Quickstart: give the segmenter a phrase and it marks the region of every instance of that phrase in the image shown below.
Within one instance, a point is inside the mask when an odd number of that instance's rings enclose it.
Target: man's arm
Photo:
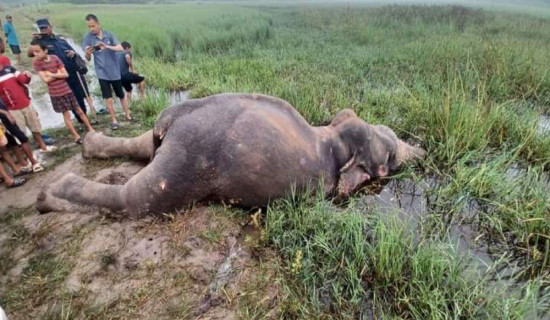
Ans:
[[[130,72],[135,73],[132,62],[132,59],[130,54],[126,54],[125,57],[126,61],[128,64]]]
[[[105,45],[106,48],[111,50],[114,51],[124,51],[124,50],[119,41],[117,37],[113,34],[109,32],[108,34],[109,34],[111,41],[114,45],[110,46]]]
[[[123,47],[119,44],[112,46],[107,45],[103,43],[100,44],[103,46],[103,47],[113,51],[124,51]]]
[[[82,47],[84,48],[85,52],[85,57],[87,61],[89,61],[91,60],[92,50],[91,43],[87,35],[86,35],[82,43]]]

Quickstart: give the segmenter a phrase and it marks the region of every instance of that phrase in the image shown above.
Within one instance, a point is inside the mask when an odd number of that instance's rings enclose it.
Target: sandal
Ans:
[[[42,153],[48,153],[53,152],[57,150],[57,146],[46,146],[46,150],[44,150],[40,149],[39,152]]]
[[[21,167],[20,171],[14,174],[14,175],[12,176],[17,177],[29,174],[34,172],[33,171],[32,168],[25,167]]]
[[[83,143],[83,139],[81,138],[79,138],[75,140],[75,143],[81,145]]]
[[[118,130],[119,128],[119,124],[117,123],[113,123],[111,129],[114,130]]]
[[[6,186],[8,188],[13,188],[21,186],[27,182],[28,181],[24,178],[13,178],[14,182],[10,185]]]
[[[40,163],[37,163],[32,166],[32,169],[35,174],[36,173],[44,170],[44,169],[41,165]]]

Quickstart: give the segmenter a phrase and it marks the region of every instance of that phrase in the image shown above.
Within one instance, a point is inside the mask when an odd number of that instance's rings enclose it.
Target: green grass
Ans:
[[[336,6],[267,6],[191,3],[163,5],[94,6],[49,5],[46,9],[55,25],[80,41],[86,30],[84,15],[95,12],[107,30],[132,43],[136,67],[159,92],[132,106],[144,128],[152,126],[159,112],[169,104],[165,91],[189,89],[193,98],[223,92],[255,92],[273,95],[289,101],[312,125],[324,124],[342,108],[353,108],[364,120],[391,126],[400,137],[420,142],[430,155],[422,167],[442,182],[429,192],[438,198],[417,230],[410,230],[407,223],[354,207],[336,208],[319,197],[296,196],[274,203],[267,211],[265,245],[277,249],[282,259],[280,274],[282,283],[281,313],[284,318],[352,319],[373,314],[381,318],[493,318],[512,319],[537,318],[548,308],[550,249],[550,207],[547,172],[550,166],[550,134],[538,134],[538,116],[550,113],[550,47],[550,20],[546,6],[535,16],[451,6],[392,6],[370,7]],[[513,252],[521,261],[518,287],[492,280],[496,265],[484,273],[450,241],[448,221],[475,226],[482,241],[496,242],[502,253]],[[242,312],[242,317],[260,317],[265,314],[252,302]],[[173,314],[187,314],[188,305],[174,306]],[[472,202],[480,204],[473,216],[464,209]],[[28,8],[26,14],[36,17],[45,14]],[[510,167],[527,168],[511,176]],[[203,236],[215,239],[215,233]]]
[[[291,293],[283,312],[283,318],[347,319],[368,317],[369,313],[378,317],[394,317],[422,319],[480,318],[503,319],[523,319],[539,315],[546,311],[550,296],[536,289],[540,284],[536,281],[524,284],[522,288],[505,290],[490,281],[491,271],[479,272],[476,261],[461,255],[452,244],[419,235],[409,225],[408,221],[399,220],[396,215],[385,216],[370,212],[361,212],[351,205],[343,210],[338,210],[322,201],[323,196],[320,192],[316,198],[305,195],[295,195],[289,199],[278,202],[270,208],[267,214],[266,229],[272,246],[276,247],[288,263],[286,272]]]

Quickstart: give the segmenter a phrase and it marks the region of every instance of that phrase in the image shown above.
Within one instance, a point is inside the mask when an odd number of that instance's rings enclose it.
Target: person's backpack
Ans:
[[[75,60],[75,64],[77,68],[77,71],[81,74],[86,74],[88,71],[87,65],[86,63],[79,54],[75,53],[74,60]]]

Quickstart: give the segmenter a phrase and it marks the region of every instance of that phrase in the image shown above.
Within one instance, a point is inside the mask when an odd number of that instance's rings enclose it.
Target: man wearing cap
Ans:
[[[13,19],[12,17],[9,13],[6,17],[6,21],[3,27],[5,36],[6,36],[7,40],[12,52],[15,56],[18,64],[21,65],[21,52],[15,28],[13,25]]]
[[[47,47],[49,54],[57,56],[63,64],[69,75],[69,76],[66,80],[78,103],[85,114],[87,110],[84,99],[86,95],[84,86],[85,80],[82,75],[78,72],[78,68],[75,61],[76,52],[74,50],[66,40],[61,38],[53,33],[53,28],[48,19],[39,19],[35,22],[41,33],[33,35],[35,38],[39,38]],[[72,112],[79,123],[83,123],[74,109]],[[29,58],[35,56],[29,46],[28,54]]]

